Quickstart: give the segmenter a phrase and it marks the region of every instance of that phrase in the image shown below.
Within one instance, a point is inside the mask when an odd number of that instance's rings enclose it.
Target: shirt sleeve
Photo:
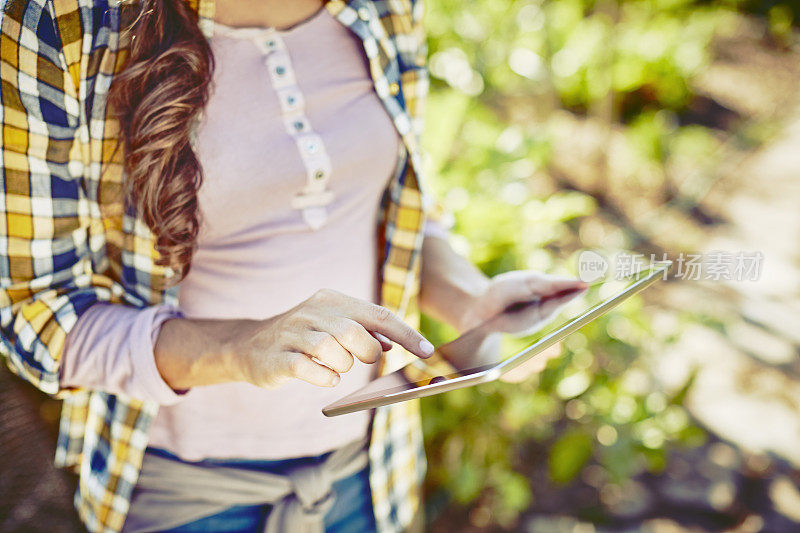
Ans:
[[[84,312],[97,302],[112,302],[120,307],[144,308],[147,303],[104,272],[95,272],[91,249],[96,249],[98,235],[90,235],[92,205],[84,185],[84,165],[79,144],[80,108],[76,79],[70,72],[79,73],[78,64],[70,71],[61,38],[68,40],[72,50],[80,49],[80,33],[61,35],[56,24],[53,3],[41,1],[12,3],[15,7],[4,6],[0,19],[3,52],[1,57],[0,124],[3,134],[0,144],[0,316],[0,352],[11,370],[47,394],[61,396],[59,380],[61,357],[66,337]]]
[[[60,377],[60,387],[83,387],[156,402],[162,405],[169,405],[179,402],[186,391],[174,391],[162,378],[155,363],[154,348],[161,325],[170,318],[183,317],[183,313],[176,307],[166,304],[161,304],[142,309],[138,309],[115,304],[97,303],[82,314],[67,336],[63,350]]]

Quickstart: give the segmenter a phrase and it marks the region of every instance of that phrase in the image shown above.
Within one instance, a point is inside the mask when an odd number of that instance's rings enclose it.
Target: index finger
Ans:
[[[349,299],[344,310],[348,313],[348,317],[362,325],[365,329],[379,333],[402,346],[419,357],[428,359],[434,350],[433,345],[421,334],[407,324],[393,312],[382,306],[354,298],[345,297]]]

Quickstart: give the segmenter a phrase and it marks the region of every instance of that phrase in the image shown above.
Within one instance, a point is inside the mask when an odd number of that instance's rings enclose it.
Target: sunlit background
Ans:
[[[542,375],[522,385],[490,384],[425,400],[423,404],[429,471],[426,487],[427,530],[438,532],[485,530],[564,532],[799,531],[800,523],[800,365],[797,358],[800,345],[800,180],[800,50],[797,27],[800,11],[797,1],[745,0],[540,0],[428,0],[427,20],[433,81],[425,142],[433,189],[455,218],[453,243],[489,274],[520,268],[573,272],[579,249],[622,249],[676,259],[682,253],[761,252],[764,257],[760,281],[674,281],[654,287],[566,340],[563,353]],[[71,480],[51,467],[59,405],[2,369],[0,378],[0,531],[78,531],[71,509]],[[452,331],[427,319],[425,333],[439,342],[453,337]]]
[[[572,273],[581,248],[620,249],[674,259],[719,251],[763,254],[759,281],[674,280],[648,290],[565,341],[563,354],[538,378],[521,385],[492,384],[450,393],[423,401],[428,458],[427,518],[430,531],[508,530],[538,532],[800,531],[800,366],[798,358],[800,343],[800,179],[800,51],[797,28],[800,4],[786,1],[598,0],[483,1],[429,0],[427,17],[433,81],[425,141],[434,190],[455,217],[453,243],[490,275],[518,267]],[[440,341],[452,338],[453,331],[427,320],[424,332]]]

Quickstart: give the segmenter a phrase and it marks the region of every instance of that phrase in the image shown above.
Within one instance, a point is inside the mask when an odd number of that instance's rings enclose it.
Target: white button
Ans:
[[[286,112],[290,112],[295,111],[303,107],[303,93],[300,92],[296,85],[294,85],[278,91],[278,96],[280,99],[282,109]]]
[[[358,17],[364,21],[368,21],[370,18],[370,10],[365,7],[363,7],[358,9]]]
[[[313,141],[307,141],[305,145],[305,149],[307,153],[312,154],[316,153],[318,149],[318,148],[317,144]]]
[[[317,154],[311,155],[307,153],[305,142],[300,145],[300,153],[306,173],[306,186],[314,188],[325,183],[330,178],[332,170],[330,161],[326,154],[324,145],[317,138]]]
[[[264,56],[264,60],[268,68],[274,90],[289,90],[296,83],[292,67],[292,63],[288,55],[280,48],[280,44],[273,52],[268,53]],[[278,96],[282,106],[285,104],[285,98],[281,95]]]
[[[310,125],[306,117],[301,112],[291,112],[283,115],[283,118],[287,133],[293,136],[303,134],[309,132],[310,134]],[[302,151],[302,144],[298,149],[298,151]]]
[[[271,32],[264,34],[260,34],[254,37],[254,41],[260,52],[265,55],[269,55],[279,51],[283,48],[280,37]]]

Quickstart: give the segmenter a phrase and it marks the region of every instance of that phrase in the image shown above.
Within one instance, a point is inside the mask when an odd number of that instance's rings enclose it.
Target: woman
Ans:
[[[329,420],[320,415],[321,407],[416,357],[427,358],[434,348],[416,330],[419,308],[463,331],[517,301],[574,287],[578,282],[521,271],[489,279],[451,249],[422,188],[419,137],[427,81],[420,2],[229,0],[154,0],[116,4],[102,0],[7,1],[2,17],[3,226],[1,346],[11,369],[44,391],[64,398],[56,462],[81,474],[75,506],[90,531],[236,531],[271,530],[392,531],[406,528],[417,510],[424,465],[417,403],[409,402]]]

